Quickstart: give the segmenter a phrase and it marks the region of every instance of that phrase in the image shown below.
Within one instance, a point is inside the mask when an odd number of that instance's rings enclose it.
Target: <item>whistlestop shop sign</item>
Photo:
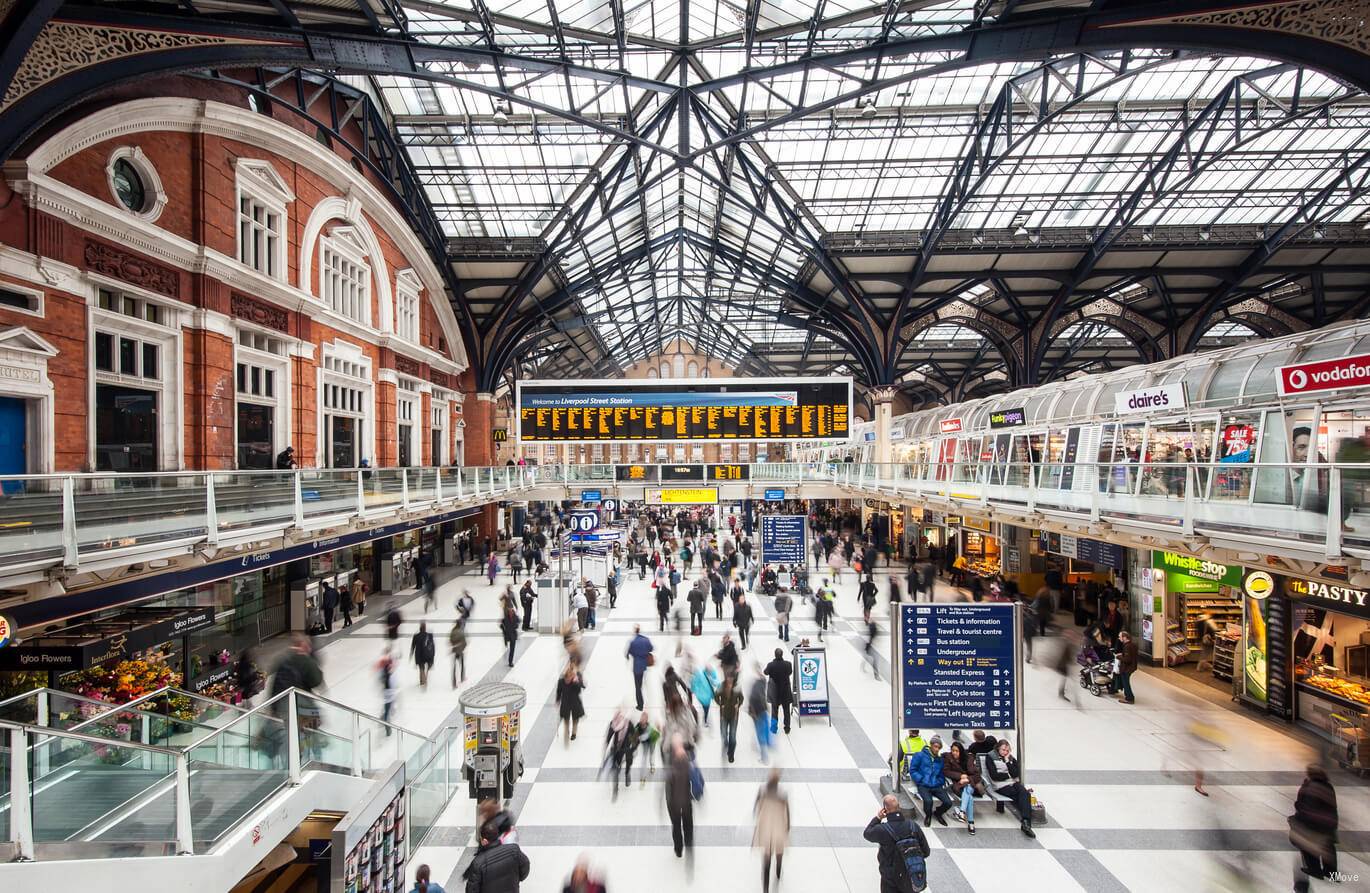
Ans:
[[[1290,396],[1338,389],[1370,386],[1370,354],[1287,366],[1279,368],[1278,379],[1279,392],[1281,396]]]

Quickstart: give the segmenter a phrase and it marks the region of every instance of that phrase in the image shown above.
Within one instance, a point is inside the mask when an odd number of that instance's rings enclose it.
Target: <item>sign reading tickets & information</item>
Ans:
[[[898,641],[902,676],[902,727],[921,729],[1019,729],[1017,692],[1019,660],[1016,605],[1008,604],[937,603],[901,605]]]

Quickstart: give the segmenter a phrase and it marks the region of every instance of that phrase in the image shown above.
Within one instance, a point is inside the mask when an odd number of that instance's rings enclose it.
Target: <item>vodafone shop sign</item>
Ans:
[[[1139,390],[1114,394],[1115,413],[1119,415],[1183,409],[1186,405],[1186,394],[1183,382],[1176,382]]]
[[[1370,386],[1370,354],[1287,366],[1278,369],[1278,387],[1280,396],[1291,396],[1337,389]]]

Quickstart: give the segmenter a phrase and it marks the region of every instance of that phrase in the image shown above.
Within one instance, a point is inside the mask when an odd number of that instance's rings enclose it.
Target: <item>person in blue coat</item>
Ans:
[[[954,800],[947,788],[941,751],[943,742],[940,737],[934,735],[929,741],[927,747],[913,755],[910,767],[910,778],[915,784],[923,805],[924,825],[929,826],[934,818],[944,827],[948,824],[944,817],[945,812],[954,805]],[[933,810],[933,799],[941,800],[941,805]]]
[[[629,643],[625,657],[631,658],[635,686],[636,706],[639,711],[644,708],[644,700],[642,690],[643,679],[648,665],[649,659],[654,647],[650,639],[642,634],[640,625],[634,625],[634,638]]]
[[[691,689],[696,700],[702,708],[703,724],[708,727],[709,710],[718,688],[719,680],[717,672],[711,667],[706,664],[695,671],[691,680]]]

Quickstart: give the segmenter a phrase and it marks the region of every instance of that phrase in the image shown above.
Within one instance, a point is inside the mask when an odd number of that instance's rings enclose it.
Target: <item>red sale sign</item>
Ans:
[[[1280,396],[1289,396],[1337,389],[1370,386],[1370,354],[1281,367],[1278,371],[1278,388]]]

